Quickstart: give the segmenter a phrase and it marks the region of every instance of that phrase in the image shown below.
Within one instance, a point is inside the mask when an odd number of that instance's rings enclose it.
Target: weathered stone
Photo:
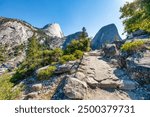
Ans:
[[[0,68],[0,75],[4,73],[9,69],[6,68]]]
[[[104,52],[106,57],[114,57],[118,52],[118,51],[115,44],[107,44],[103,49]]]
[[[36,99],[37,96],[38,98],[38,92],[34,92],[27,94],[27,95],[25,99]]]
[[[137,88],[138,84],[137,82],[130,80],[123,80],[122,79],[121,84],[119,87],[120,89],[125,90],[133,90]]]
[[[139,58],[129,57],[129,59],[128,57],[126,61],[127,69],[132,75],[131,74],[132,78],[133,78],[137,80],[140,84],[150,84],[150,53],[149,51],[145,53],[144,52],[143,57]]]
[[[79,69],[86,70],[88,68],[85,66],[80,65],[79,68]]]
[[[36,75],[42,70],[44,70],[48,68],[49,66],[50,65],[43,67],[36,70]]]
[[[99,87],[102,88],[119,88],[120,84],[120,81],[115,81],[111,79],[108,79],[104,80],[99,83]]]
[[[25,43],[23,42],[27,42],[28,38],[32,37],[33,35],[33,30],[37,30],[35,29],[30,25],[26,23],[19,20],[7,18],[1,18],[0,21],[1,22],[0,27],[0,43],[5,44],[6,44],[10,47],[12,48],[19,45]]]
[[[56,71],[55,72],[56,74],[60,74],[68,72],[71,70],[72,65],[67,65],[66,64],[58,66]]]
[[[86,66],[87,62],[81,62],[80,65],[85,66]]]
[[[32,85],[32,90],[34,91],[38,91],[42,89],[43,87],[41,83],[37,84]]]
[[[86,77],[85,74],[81,72],[77,72],[75,75],[75,76],[77,79],[82,80]]]
[[[64,88],[64,92],[67,97],[71,99],[84,99],[84,98],[86,95],[86,91],[87,87],[86,83],[79,80],[75,78],[68,78],[66,84]]]
[[[98,86],[98,82],[96,81],[91,77],[87,77],[86,80],[87,84],[92,88],[96,88]]]
[[[77,72],[84,72],[84,70],[80,68],[79,69],[78,67]]]

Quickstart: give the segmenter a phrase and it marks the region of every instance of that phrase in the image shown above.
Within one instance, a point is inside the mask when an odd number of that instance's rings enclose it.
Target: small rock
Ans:
[[[32,85],[32,90],[34,91],[38,91],[42,89],[43,87],[41,83],[37,84]]]
[[[122,79],[121,84],[119,88],[123,90],[133,90],[137,88],[138,84],[137,82],[130,80],[123,80]]]
[[[115,81],[111,79],[108,79],[104,80],[99,83],[99,87],[102,88],[119,88],[120,84],[120,81]]]
[[[38,92],[33,92],[28,94],[27,93],[26,99],[33,99],[37,97],[38,97]]]

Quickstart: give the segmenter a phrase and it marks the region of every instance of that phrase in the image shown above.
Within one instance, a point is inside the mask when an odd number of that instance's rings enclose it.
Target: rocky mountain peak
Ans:
[[[44,32],[48,35],[52,37],[56,37],[63,38],[64,36],[64,35],[59,24],[57,23],[51,23],[53,24],[48,24],[43,27]]]
[[[107,25],[101,28],[95,36],[92,41],[92,49],[97,49],[101,48],[104,44],[108,43],[112,43],[114,41],[118,40],[122,40],[118,32],[118,30],[115,24],[110,24],[108,25]]]
[[[0,17],[0,43],[2,44],[6,44],[11,47],[15,47],[14,46],[22,44],[22,43],[27,41],[28,38],[32,37],[34,33],[33,30],[37,30],[29,24],[23,21],[15,19]]]

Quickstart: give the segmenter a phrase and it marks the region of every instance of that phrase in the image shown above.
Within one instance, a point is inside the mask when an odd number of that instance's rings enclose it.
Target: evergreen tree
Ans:
[[[86,28],[84,26],[82,29],[81,36],[80,34],[79,39],[84,39],[88,37],[88,33],[86,32]]]
[[[81,34],[78,39],[79,40],[73,40],[67,47],[65,51],[65,54],[74,54],[75,51],[78,50],[85,52],[90,50],[90,38],[88,38],[88,33],[86,32],[86,28],[84,27],[83,26]]]
[[[0,63],[5,61],[6,59],[6,51],[5,47],[1,44],[0,45]]]
[[[34,62],[37,58],[38,60],[37,56],[38,57],[40,49],[40,46],[38,40],[34,37],[33,37],[28,40],[28,44],[26,53],[27,59],[27,60],[31,61],[30,60]]]

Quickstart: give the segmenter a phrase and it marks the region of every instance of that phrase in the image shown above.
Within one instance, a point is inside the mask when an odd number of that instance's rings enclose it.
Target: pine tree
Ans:
[[[36,65],[38,65],[41,60],[41,56],[40,51],[41,50],[40,45],[37,39],[35,38],[37,37],[33,37],[29,39],[28,42],[26,54],[26,61],[29,66],[33,65],[32,66],[32,67],[36,67]]]
[[[80,34],[79,39],[84,39],[88,37],[88,33],[86,32],[86,28],[84,26],[82,29],[81,36]]]

